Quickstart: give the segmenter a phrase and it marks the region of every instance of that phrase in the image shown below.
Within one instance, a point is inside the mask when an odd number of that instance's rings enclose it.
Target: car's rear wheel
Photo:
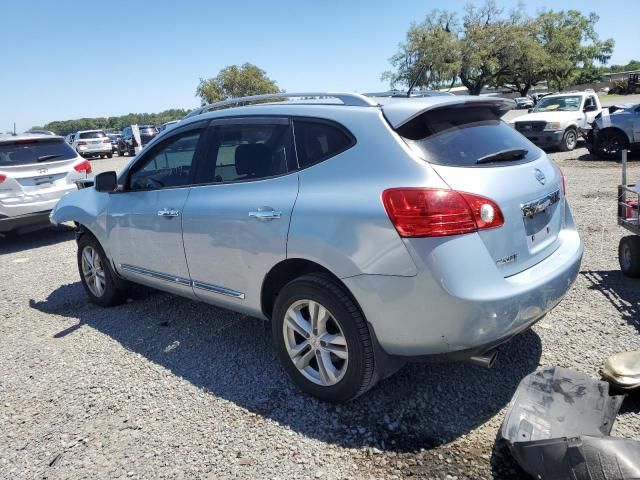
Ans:
[[[122,302],[125,298],[125,289],[119,288],[115,280],[115,275],[101,245],[93,235],[86,233],[79,238],[78,243],[78,252],[77,256],[79,272],[83,286],[91,302],[106,307],[116,305]]]
[[[321,274],[309,274],[293,280],[282,289],[277,297],[272,320],[272,332],[281,363],[294,382],[304,391],[321,399],[333,402],[348,401],[364,393],[374,385],[377,379],[372,339],[366,322],[359,308],[344,288],[329,276]]]
[[[577,145],[578,139],[578,135],[577,131],[573,128],[568,128],[564,134],[559,148],[563,151],[571,151],[575,149]]]
[[[601,131],[596,137],[594,147],[596,155],[605,159],[615,159],[620,158],[622,150],[628,147],[628,140],[622,132],[610,129]]]
[[[107,156],[108,158],[112,158],[113,157],[113,153],[108,153]]]
[[[623,274],[629,277],[636,278],[640,277],[640,237],[634,235],[622,237],[619,243],[619,250],[618,254],[620,267]]]

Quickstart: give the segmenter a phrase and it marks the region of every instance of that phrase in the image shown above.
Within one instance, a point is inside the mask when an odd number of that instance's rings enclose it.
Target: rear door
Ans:
[[[183,295],[194,297],[184,252],[182,237],[182,223],[183,209],[193,182],[195,165],[204,124],[188,126],[176,132],[141,155],[125,176],[124,191],[111,194],[107,218],[109,239],[117,269],[124,276],[138,282]]]
[[[481,195],[490,198],[498,204],[504,215],[504,225],[499,228],[479,231],[479,235],[504,276],[513,275],[530,267],[543,260],[560,246],[564,215],[564,195],[562,189],[562,178],[558,168],[547,158],[545,153],[503,122],[495,113],[486,108],[479,107],[443,108],[432,110],[401,126],[397,131],[419,157],[430,163],[434,169],[452,189]],[[520,152],[522,155],[496,155],[500,152]]]
[[[291,214],[298,191],[298,175],[291,170],[296,168],[290,123],[287,118],[253,117],[234,119],[214,120],[209,128],[207,153],[201,164],[198,180],[203,184],[193,187],[184,209],[183,232],[185,251],[196,296],[202,300],[260,315],[260,291],[263,278],[276,263],[286,258],[286,243]]]

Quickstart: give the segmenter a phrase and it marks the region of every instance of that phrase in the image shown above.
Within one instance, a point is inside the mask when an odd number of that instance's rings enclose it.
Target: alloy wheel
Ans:
[[[96,249],[91,246],[85,246],[82,252],[82,260],[81,262],[83,275],[85,283],[93,295],[97,297],[102,297],[105,291],[106,281],[105,273],[103,267],[101,258]]]
[[[331,386],[337,384],[344,376],[348,366],[348,350],[346,338],[340,325],[334,316],[321,304],[312,300],[305,299],[297,301],[290,306],[286,312],[283,324],[283,332],[285,347],[293,364],[303,376],[314,383],[323,386]]]

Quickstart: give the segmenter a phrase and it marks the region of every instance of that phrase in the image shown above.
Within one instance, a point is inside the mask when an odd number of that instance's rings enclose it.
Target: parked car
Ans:
[[[17,135],[0,135],[0,232],[5,233],[30,229],[35,227],[50,226],[49,213],[58,200],[66,194],[77,189],[74,181],[86,178],[91,171],[91,164],[81,157],[66,143],[62,137],[45,134],[23,134]]]
[[[256,97],[261,101],[273,98],[275,103],[233,107],[248,98],[222,102],[195,110],[177,127],[154,139],[117,177],[114,171],[96,175],[94,188],[85,188],[63,198],[51,216],[54,222],[74,221],[79,225],[77,258],[81,279],[91,302],[108,307],[124,300],[127,282],[139,283],[271,321],[274,344],[284,369],[303,390],[326,400],[343,401],[360,395],[408,361],[467,360],[489,367],[495,358],[494,347],[530,327],[560,302],[579,272],[583,248],[565,196],[563,174],[545,153],[499,119],[514,104],[512,100],[482,97],[371,98],[356,94],[322,94],[321,103],[279,102],[281,98],[319,94],[283,94]],[[334,96],[345,104],[329,103]]]
[[[529,113],[510,120],[510,124],[531,141],[537,145],[545,147],[556,147],[564,151],[569,151],[576,148],[579,138],[587,132],[596,115],[601,112],[602,108],[597,95],[591,91],[560,94],[556,94],[544,97],[538,103]]]
[[[176,125],[179,121],[180,120],[173,120],[175,121],[170,121],[162,124],[158,129],[158,133],[162,133],[164,131],[169,128],[171,128]]]
[[[588,142],[587,146],[591,153],[605,159],[612,159],[619,158],[620,154],[623,149],[640,149],[640,104],[610,107],[599,114],[598,114],[592,124],[591,134],[588,138]]]
[[[117,153],[118,149],[118,145],[119,141],[122,136],[120,133],[111,133],[107,134],[108,139],[109,138],[111,145],[112,154]]]
[[[533,108],[534,106],[534,102],[532,98],[528,97],[518,97],[514,99],[516,103],[516,108],[519,109],[526,109]]]
[[[132,156],[135,155],[135,147],[138,146],[133,134],[132,126],[127,126],[122,131],[122,135],[118,142],[118,155],[122,156],[127,154]],[[156,127],[152,125],[138,125],[141,141],[140,147],[143,148],[159,133]]]
[[[84,130],[76,133],[71,144],[76,151],[83,157],[89,157],[112,158],[111,141],[102,130]]]

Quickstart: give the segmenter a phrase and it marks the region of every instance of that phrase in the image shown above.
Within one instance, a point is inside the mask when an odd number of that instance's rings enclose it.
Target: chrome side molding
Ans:
[[[192,281],[186,278],[168,274],[128,264],[119,264],[120,268],[127,271],[156,278],[162,280],[172,282],[178,284],[216,293],[240,299],[245,299],[245,294],[234,290],[219,286],[197,281]]]

